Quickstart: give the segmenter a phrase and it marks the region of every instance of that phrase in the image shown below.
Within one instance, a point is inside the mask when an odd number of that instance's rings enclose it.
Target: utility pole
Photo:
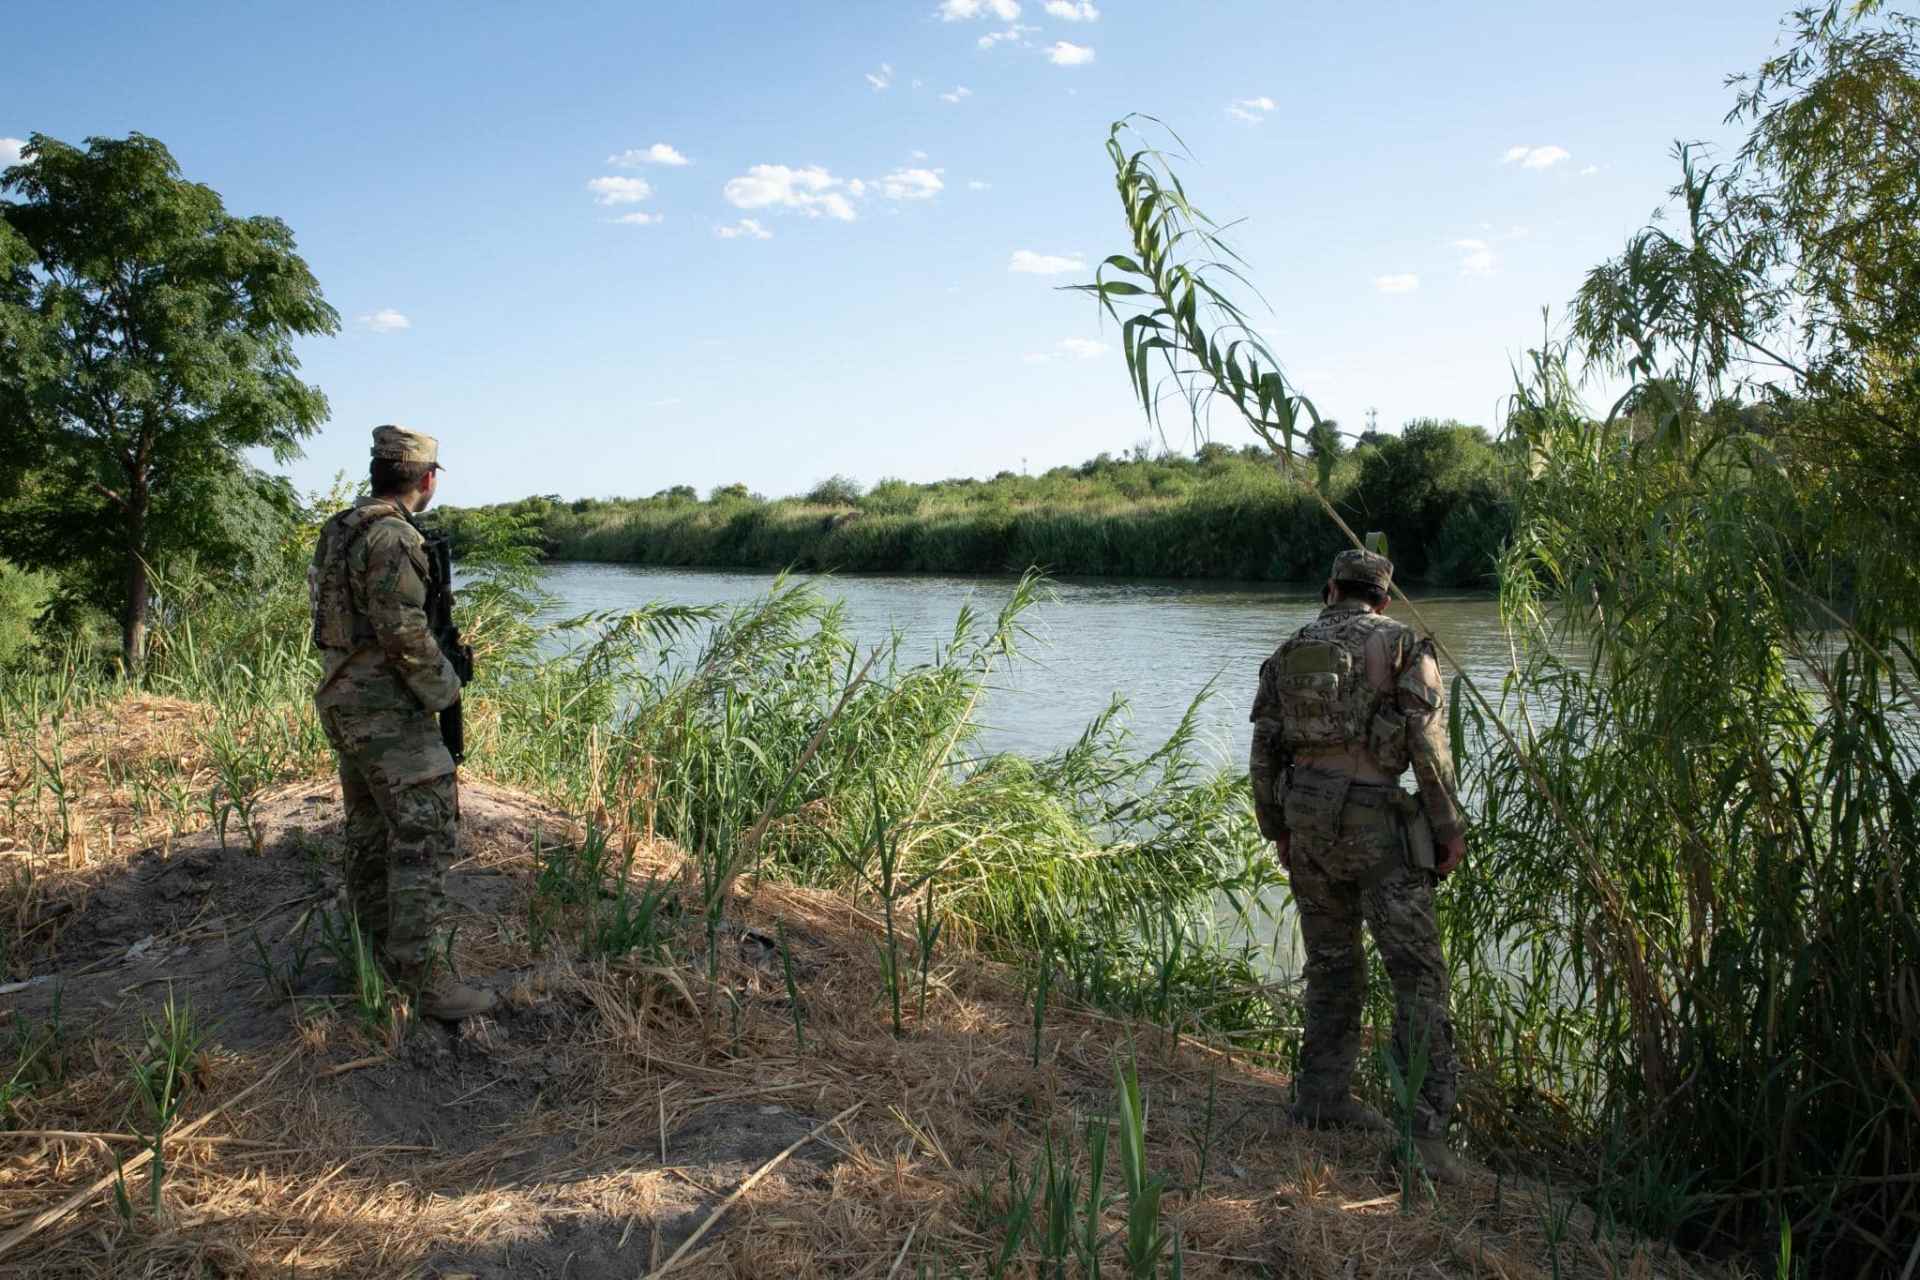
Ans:
[[[1377,422],[1378,412],[1377,408],[1371,406],[1366,410],[1367,426],[1367,431],[1370,435],[1377,433]]]

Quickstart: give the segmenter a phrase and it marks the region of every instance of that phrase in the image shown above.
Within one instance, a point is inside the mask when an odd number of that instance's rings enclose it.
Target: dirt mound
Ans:
[[[1136,1054],[1149,1100],[1148,1159],[1173,1182],[1164,1216],[1182,1238],[1188,1275],[1652,1276],[1685,1270],[1627,1239],[1598,1237],[1588,1216],[1489,1175],[1401,1212],[1379,1140],[1303,1133],[1281,1125],[1281,1078],[1260,1066],[1087,1011],[1050,1012],[1035,1062],[1031,1012],[1002,968],[956,950],[935,966],[926,1013],[892,1036],[874,958],[875,924],[847,899],[771,884],[737,893],[710,984],[703,935],[690,917],[667,928],[665,953],[593,961],[533,947],[534,848],[577,838],[567,818],[527,796],[477,781],[462,785],[461,860],[452,873],[457,968],[506,996],[498,1016],[450,1028],[366,1016],[348,970],[315,934],[338,889],[338,787],[318,782],[280,789],[260,807],[261,854],[203,831],[102,869],[73,900],[44,966],[0,996],[0,1036],[19,1047],[0,1137],[0,1269],[45,1277],[121,1274],[627,1277],[652,1273],[711,1220],[673,1274],[747,1276],[979,1274],[1000,1252],[1008,1208],[1048,1138],[1063,1144],[1110,1103],[1116,1058]],[[124,1211],[109,1186],[60,1215],[41,1218],[139,1152],[144,1122],[131,1064],[154,1062],[168,997],[206,1033],[186,1072],[185,1102],[166,1148],[159,1212],[149,1208],[147,1171],[132,1173]],[[791,943],[806,1043],[799,1043],[776,935]],[[683,875],[674,849],[639,848],[637,874]],[[1005,1274],[1035,1274],[1037,1233]],[[1116,1194],[1106,1225],[1119,1229],[1125,1205]],[[1557,1258],[1545,1232],[1566,1222]]]

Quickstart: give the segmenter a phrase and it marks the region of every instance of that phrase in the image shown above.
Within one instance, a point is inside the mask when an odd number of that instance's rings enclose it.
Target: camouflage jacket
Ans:
[[[386,498],[362,498],[354,507],[333,516],[321,530],[308,576],[314,635],[326,664],[315,702],[324,705],[440,711],[460,699],[460,681],[430,631],[424,610],[429,572],[423,537],[404,507]]]
[[[1392,751],[1384,759],[1365,740],[1348,743],[1349,768],[1363,768],[1382,778],[1394,778],[1410,764],[1436,840],[1445,841],[1462,836],[1465,827],[1456,799],[1456,777],[1447,736],[1444,693],[1432,647],[1405,624],[1373,614],[1360,629],[1353,626],[1367,606],[1345,601],[1327,607],[1295,637],[1318,633],[1358,636],[1365,679],[1382,705],[1405,722],[1405,758]],[[1277,680],[1279,650],[1263,664],[1250,719],[1253,725],[1249,767],[1256,816],[1264,837],[1274,840],[1287,832],[1280,788],[1294,760]]]

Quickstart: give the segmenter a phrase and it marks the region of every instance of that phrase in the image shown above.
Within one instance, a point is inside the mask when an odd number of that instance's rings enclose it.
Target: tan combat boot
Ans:
[[[1416,1137],[1413,1141],[1414,1151],[1428,1178],[1436,1184],[1455,1186],[1463,1184],[1469,1179],[1470,1167],[1452,1151],[1444,1137]],[[1396,1147],[1395,1157],[1397,1162],[1400,1153]]]
[[[490,990],[461,983],[444,972],[420,986],[414,998],[414,1005],[419,1015],[441,1021],[455,1023],[491,1012],[497,1005],[497,996]]]
[[[1392,1128],[1379,1113],[1347,1094],[1335,1099],[1318,1099],[1298,1098],[1289,1107],[1289,1118],[1294,1124],[1313,1129],[1343,1129],[1365,1132],[1390,1133]]]

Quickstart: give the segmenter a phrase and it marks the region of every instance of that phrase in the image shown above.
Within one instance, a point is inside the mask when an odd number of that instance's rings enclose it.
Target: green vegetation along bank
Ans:
[[[664,489],[649,498],[563,501],[555,497],[531,497],[499,508],[537,525],[545,554],[552,559],[695,567],[996,574],[1039,568],[1058,576],[1130,576],[1302,582],[1317,577],[1343,542],[1311,496],[1258,445],[1237,450],[1215,443],[1189,455],[1150,456],[1145,448],[1031,476],[1004,471],[987,480],[953,479],[923,485],[884,479],[867,491],[845,477],[831,477],[803,496],[767,500],[737,484],[714,489],[703,502],[688,485]],[[1349,448],[1331,431],[1317,437],[1314,452],[1336,504],[1355,527],[1385,531],[1405,577],[1440,586],[1490,586],[1499,549],[1511,531],[1516,454],[1481,429],[1448,421],[1415,420],[1399,434],[1367,433]],[[452,508],[441,515],[460,543],[471,512]]]

